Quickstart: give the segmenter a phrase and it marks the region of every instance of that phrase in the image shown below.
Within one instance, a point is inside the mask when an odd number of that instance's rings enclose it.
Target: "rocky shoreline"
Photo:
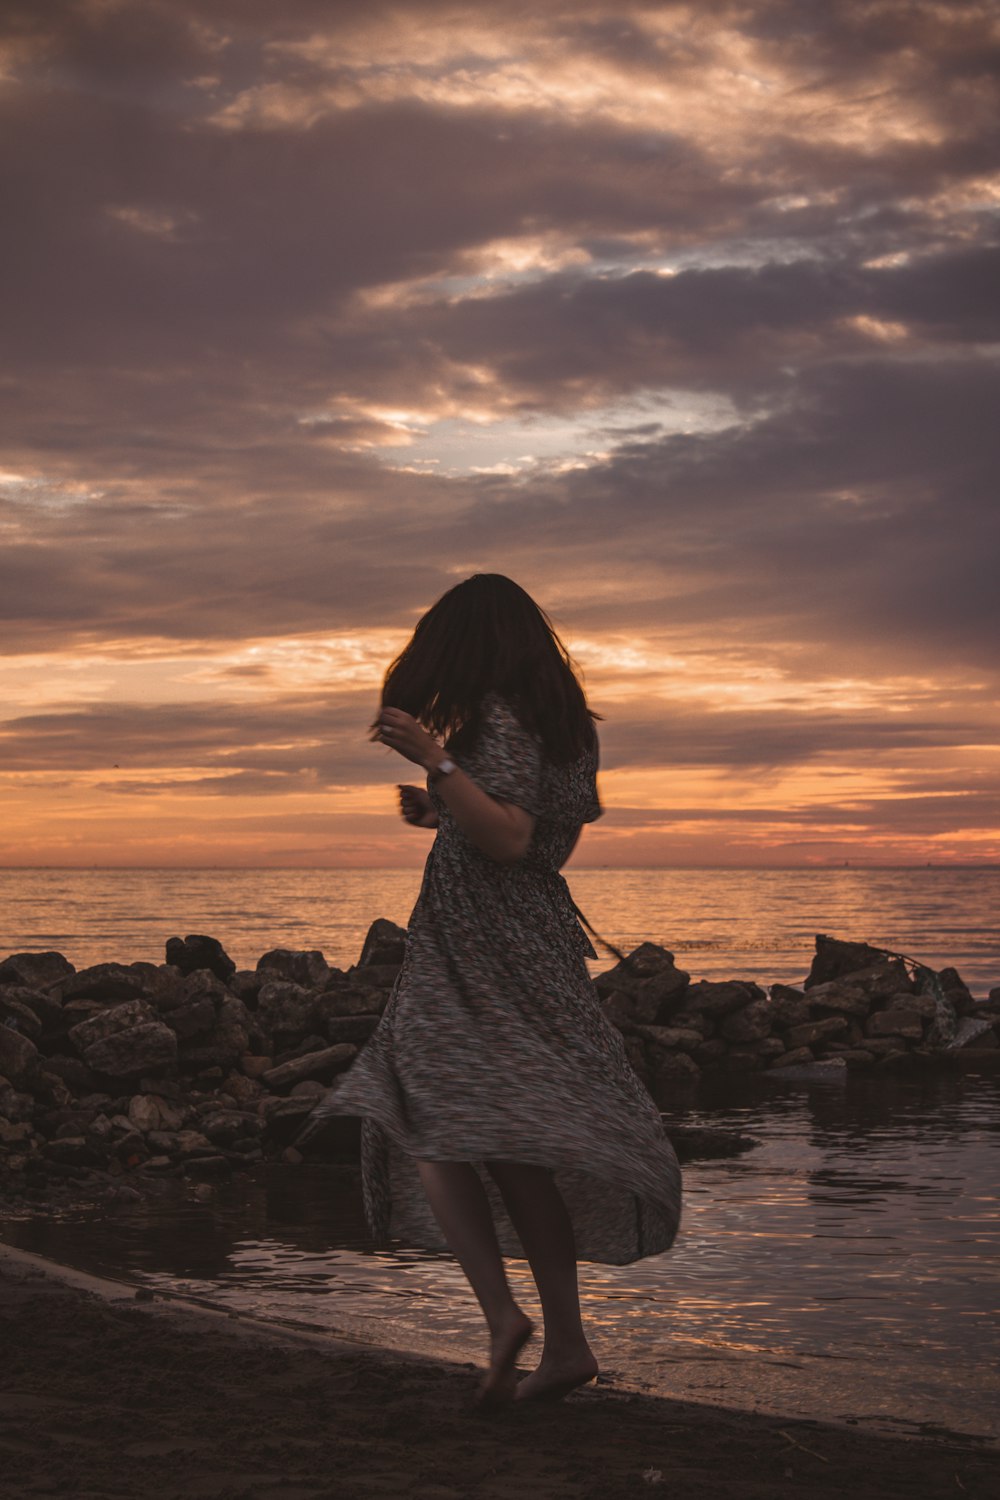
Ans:
[[[253,969],[238,970],[216,938],[200,935],[169,939],[164,963],[101,963],[79,971],[56,951],[13,954],[0,962],[0,1190],[5,1201],[38,1201],[65,1187],[136,1198],[157,1179],[179,1175],[203,1185],[269,1160],[357,1162],[360,1121],[334,1116],[299,1149],[293,1144],[320,1095],[351,1063],[379,1021],[402,962],[406,931],[380,918],[370,928],[357,965],[333,969],[319,951],[270,950]],[[666,949],[648,942],[594,980],[606,1015],[622,1034],[631,1062],[659,1106],[669,1107],[704,1080],[766,1072],[777,1080],[931,1067],[1000,1065],[1000,986],[976,1001],[953,967],[936,972],[901,955],[820,935],[803,989],[744,981],[692,982]],[[711,1142],[671,1125],[679,1155],[725,1154],[751,1143],[740,1139]]]

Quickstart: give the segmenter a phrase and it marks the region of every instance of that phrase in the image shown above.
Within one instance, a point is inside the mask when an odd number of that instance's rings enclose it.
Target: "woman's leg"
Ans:
[[[547,1398],[556,1399],[596,1376],[599,1368],[585,1337],[580,1312],[575,1244],[571,1218],[550,1170],[527,1163],[493,1161],[486,1164],[494,1178],[529,1261],[543,1309],[545,1326],[543,1354],[537,1370],[517,1386],[517,1399]]]
[[[467,1277],[489,1325],[491,1340],[491,1367],[480,1389],[480,1397],[486,1403],[513,1395],[515,1357],[534,1329],[531,1321],[515,1302],[506,1274],[484,1185],[470,1163],[416,1160],[423,1187],[444,1237]]]

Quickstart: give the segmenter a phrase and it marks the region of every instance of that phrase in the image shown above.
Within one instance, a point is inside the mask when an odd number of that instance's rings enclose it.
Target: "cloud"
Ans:
[[[278,802],[370,778],[370,761],[327,725],[331,706],[368,714],[370,657],[354,692],[340,679],[320,707],[278,670],[232,654],[249,639],[291,652],[296,642],[410,629],[421,611],[467,570],[508,571],[594,647],[630,641],[634,659],[591,675],[608,708],[606,749],[612,774],[668,772],[672,762],[759,777],[839,761],[908,769],[912,755],[981,758],[961,768],[969,791],[996,739],[996,412],[1000,395],[1000,31],[983,4],[731,3],[547,7],[406,0],[400,4],[168,0],[9,0],[0,18],[0,178],[6,210],[0,363],[0,671],[14,684],[32,652],[74,664],[101,703],[67,702],[62,685],[7,697],[0,749],[9,774],[101,774],[116,740],[131,770],[100,785],[115,803],[154,794]],[[993,818],[987,792],[940,801],[922,765],[913,797],[934,817]],[[216,660],[229,651],[212,704],[203,679],[165,686],[168,659]],[[107,659],[151,662],[147,700],[125,698],[107,676]],[[879,701],[838,710],[844,680],[869,682]],[[910,807],[897,782],[880,815],[907,829]],[[704,665],[706,699],[692,696],[691,663]],[[268,713],[286,723],[285,740],[269,739]]]

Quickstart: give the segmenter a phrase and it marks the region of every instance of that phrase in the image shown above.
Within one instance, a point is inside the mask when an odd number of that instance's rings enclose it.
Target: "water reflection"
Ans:
[[[808,1416],[852,1416],[896,1426],[929,1421],[998,1436],[997,1310],[1000,1298],[998,1197],[1000,1079],[946,1076],[907,1079],[861,1078],[788,1090],[760,1080],[732,1081],[682,1114],[686,1123],[729,1127],[755,1136],[761,1144],[746,1156],[687,1166],[685,1215],[675,1250],[628,1267],[581,1265],[581,1291],[596,1350],[606,1371],[621,1385]],[[480,1359],[483,1341],[478,1310],[459,1270],[448,1257],[417,1250],[374,1251],[364,1225],[358,1172],[348,1167],[264,1168],[253,1179],[217,1186],[211,1203],[198,1202],[182,1183],[159,1204],[6,1224],[3,1237],[34,1250],[109,1275],[135,1274],[151,1285],[179,1286],[217,1302],[454,1358]],[[529,1308],[536,1305],[525,1263],[509,1262],[512,1285]]]

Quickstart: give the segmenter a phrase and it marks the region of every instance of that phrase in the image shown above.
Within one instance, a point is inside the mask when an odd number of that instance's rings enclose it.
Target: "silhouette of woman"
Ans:
[[[681,1189],[679,1166],[656,1107],[628,1061],[621,1035],[605,1017],[584,960],[595,955],[561,872],[585,825],[602,815],[596,784],[599,751],[594,719],[570,658],[545,612],[516,583],[501,575],[477,574],[452,588],[425,614],[385,677],[380,711],[369,736],[427,771],[427,786],[400,785],[400,810],[407,823],[436,831],[409,926],[403,964],[377,1028],[356,1059],[314,1109],[308,1131],[330,1114],[362,1115],[362,1177],[366,1216],[377,1242],[451,1249],[472,1287],[489,1327],[491,1359],[475,1400],[478,1406],[557,1399],[597,1376],[598,1366],[582,1326],[576,1259],[623,1265],[669,1248],[678,1229]],[[535,1329],[507,1284],[503,1255],[527,1256],[544,1314],[544,1349],[536,1369],[518,1382],[514,1364]]]

